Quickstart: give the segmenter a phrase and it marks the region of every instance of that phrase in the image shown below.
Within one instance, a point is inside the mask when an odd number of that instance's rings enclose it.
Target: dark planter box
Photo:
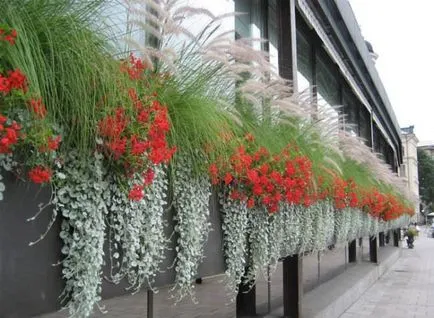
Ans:
[[[45,239],[33,246],[29,246],[29,242],[34,241],[45,231],[51,217],[52,208],[48,207],[36,221],[25,221],[37,213],[39,204],[44,204],[49,201],[51,191],[49,187],[40,187],[31,183],[17,180],[13,174],[4,174],[6,188],[3,201],[0,201],[0,317],[29,317],[58,310],[61,306],[59,297],[64,287],[61,271],[61,265],[55,266],[62,258],[61,252],[62,242],[59,236],[61,217],[59,216]],[[224,272],[221,224],[217,196],[213,195],[210,201],[210,219],[213,229],[210,234],[205,249],[205,258],[199,269],[199,276],[209,276]],[[167,269],[173,262],[175,255],[175,244],[176,236],[173,236],[170,249],[166,251],[166,258],[161,267],[162,273],[157,277],[156,286],[161,286],[173,283],[175,276],[174,269]],[[102,296],[108,298],[128,293],[125,289],[126,283],[115,285],[104,280]],[[173,218],[173,210],[166,215],[169,225],[166,229],[167,238],[172,233],[174,225]],[[104,272],[109,271],[106,266]]]

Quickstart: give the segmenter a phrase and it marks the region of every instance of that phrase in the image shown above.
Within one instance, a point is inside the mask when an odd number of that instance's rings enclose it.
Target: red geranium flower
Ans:
[[[140,201],[144,197],[143,186],[139,185],[135,185],[130,191],[128,196],[130,200],[136,201]]]
[[[37,166],[35,167],[29,171],[28,175],[30,180],[37,184],[41,184],[45,183],[50,182],[52,174],[52,170],[48,168],[43,166]]]

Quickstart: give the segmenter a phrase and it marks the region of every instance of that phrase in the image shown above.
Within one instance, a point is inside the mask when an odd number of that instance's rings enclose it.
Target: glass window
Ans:
[[[358,126],[359,124],[360,137],[362,137],[365,142],[366,146],[372,147],[371,130],[371,116],[367,109],[361,104],[359,104],[359,121]]]
[[[343,112],[345,116],[344,119],[344,129],[348,132],[355,136],[360,136],[360,131],[358,123],[358,113],[360,104],[352,92],[346,86],[343,93]]]
[[[333,63],[328,58],[317,55],[316,58],[317,81],[318,99],[319,115],[322,117],[326,117],[330,119],[330,125],[332,125],[334,129],[335,133],[338,133],[339,127],[339,121],[340,93],[340,89],[338,81],[333,70],[330,66]]]
[[[279,38],[279,34],[277,21],[277,0],[268,0],[268,26],[269,48],[269,52],[270,60],[271,64],[275,67],[276,72],[278,72],[279,66],[278,67],[279,61],[278,48]]]
[[[235,18],[235,26],[236,34],[238,38],[256,38],[258,39],[263,37],[264,23],[263,13],[261,9],[261,0],[235,0],[235,12],[242,13]],[[261,44],[258,40],[254,45],[254,46],[261,50]]]
[[[308,96],[312,98],[312,59],[311,57],[312,53],[312,49],[311,45],[304,35],[301,32],[297,30],[297,72],[298,92],[308,92]]]

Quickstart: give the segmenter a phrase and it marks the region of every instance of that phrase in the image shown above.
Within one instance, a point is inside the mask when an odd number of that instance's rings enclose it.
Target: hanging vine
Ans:
[[[222,215],[223,219],[222,226],[224,246],[224,252],[226,268],[225,272],[227,289],[234,298],[238,291],[238,287],[241,282],[245,271],[246,259],[247,233],[249,217],[249,213],[245,202],[237,201],[228,198],[222,197],[221,201],[222,209]]]
[[[109,215],[110,232],[112,252],[112,279],[118,283],[123,277],[127,277],[131,289],[136,292],[146,283],[148,287],[152,288],[155,277],[159,271],[161,263],[164,259],[168,241],[164,232],[165,225],[164,218],[165,207],[167,206],[167,195],[168,183],[164,167],[158,164],[152,168],[155,174],[152,184],[144,189],[144,195],[143,199],[131,201],[117,182],[112,183],[109,190],[105,197],[109,200]],[[137,175],[128,182],[130,187],[141,177]],[[111,195],[111,200],[107,197]]]
[[[190,295],[194,302],[194,286],[192,283],[198,272],[198,266],[203,258],[203,251],[211,226],[209,219],[209,201],[211,194],[211,184],[207,176],[197,176],[193,175],[191,163],[187,158],[180,158],[177,162],[173,185],[173,205],[175,213],[174,220],[176,222],[175,231],[178,236],[176,250],[176,259],[175,272],[176,270],[175,284],[172,290],[175,294],[176,301],[179,301],[187,295]]]
[[[56,177],[57,188],[53,200],[55,213],[62,215],[63,219],[60,236],[64,243],[62,250],[65,257],[62,263],[63,267],[62,274],[67,283],[62,295],[71,316],[89,316],[101,298],[101,278],[104,252],[103,248],[105,232],[104,216],[106,212],[106,206],[102,196],[108,185],[104,180],[103,156],[97,153],[85,162],[72,152],[65,160],[65,164],[60,171],[62,178]]]
[[[256,282],[258,275],[262,273],[265,278],[265,272],[261,272],[271,263],[270,245],[269,244],[271,235],[275,237],[277,233],[269,233],[269,216],[267,211],[263,208],[259,207],[251,211],[250,214],[248,226],[248,268],[245,277],[245,283],[252,285]]]

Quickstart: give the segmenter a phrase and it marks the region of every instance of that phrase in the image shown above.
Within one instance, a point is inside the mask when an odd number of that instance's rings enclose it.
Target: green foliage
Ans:
[[[102,103],[104,96],[116,97],[119,93],[115,82],[118,78],[118,63],[112,58],[114,50],[108,45],[108,35],[103,32],[103,25],[95,23],[97,17],[102,19],[100,15],[103,1],[84,1],[62,0],[57,1],[43,0],[29,1],[25,0],[0,1],[0,23],[5,23],[14,26],[19,34],[16,45],[8,48],[4,57],[11,67],[20,68],[28,77],[30,96],[41,96],[47,108],[49,120],[57,126],[64,129],[64,139],[62,145],[67,152],[78,148],[80,156],[87,156],[95,145],[95,134],[98,105]]]
[[[429,206],[432,212],[434,205],[434,160],[426,152],[422,150],[418,150],[417,154],[418,156],[418,165],[419,187],[419,191],[422,201]]]

